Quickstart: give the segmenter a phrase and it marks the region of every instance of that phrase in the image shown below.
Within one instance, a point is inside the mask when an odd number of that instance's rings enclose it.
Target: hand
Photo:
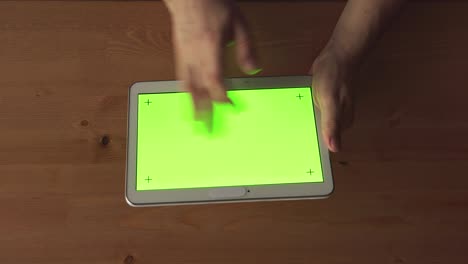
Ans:
[[[353,119],[353,105],[351,89],[349,84],[351,65],[339,51],[334,48],[326,47],[314,62],[311,70],[313,79],[314,102],[321,111],[321,130],[323,138],[331,152],[338,152],[341,147],[341,135],[342,129],[349,127],[352,123]]]
[[[223,54],[228,43],[235,42],[238,64],[245,73],[254,74],[260,71],[256,63],[254,53],[245,22],[239,10],[234,1],[228,0],[165,0],[171,14],[173,25],[173,43],[175,47],[176,72],[178,79],[182,80],[184,90],[190,92],[192,96],[196,113],[200,111],[210,110],[213,102],[230,102],[227,96],[223,76]]]

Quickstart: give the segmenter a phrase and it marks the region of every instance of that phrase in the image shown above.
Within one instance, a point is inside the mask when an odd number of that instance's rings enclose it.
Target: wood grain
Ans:
[[[134,81],[174,79],[169,18],[161,2],[119,2],[1,1],[0,6],[0,147],[0,199],[2,210],[0,218],[0,259],[5,263],[78,263],[334,263],[467,263],[468,225],[468,126],[466,102],[468,95],[466,80],[468,65],[467,2],[420,2],[410,4],[379,42],[356,78],[357,112],[355,127],[345,134],[345,151],[332,156],[336,187],[334,195],[328,200],[131,209],[124,201],[124,184],[127,98],[128,88]],[[265,75],[306,74],[314,58],[326,41],[343,6],[341,1],[283,3],[243,3],[242,7],[252,27]],[[227,76],[241,76],[232,61],[227,66]],[[105,147],[99,142],[106,134],[111,142]]]

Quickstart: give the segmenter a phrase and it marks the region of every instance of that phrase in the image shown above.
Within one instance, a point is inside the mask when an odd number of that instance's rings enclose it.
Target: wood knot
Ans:
[[[80,123],[81,126],[86,126],[84,127],[88,126],[89,122],[86,120],[82,120]]]
[[[104,135],[101,139],[101,143],[103,146],[107,146],[110,142],[110,139],[108,135]]]
[[[346,161],[338,161],[338,163],[342,166],[346,166],[350,164]]]
[[[125,258],[123,263],[126,264],[133,264],[134,262],[134,257],[131,255],[127,255],[129,256],[125,256],[127,257]]]
[[[401,121],[400,117],[398,116],[394,117],[393,117],[388,120],[388,125],[390,128],[394,128],[400,125]]]

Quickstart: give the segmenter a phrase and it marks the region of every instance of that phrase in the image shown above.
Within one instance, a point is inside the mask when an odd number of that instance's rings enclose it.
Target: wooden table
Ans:
[[[354,128],[344,135],[345,151],[332,157],[336,183],[335,194],[328,200],[147,208],[131,208],[124,201],[127,92],[133,81],[174,79],[169,18],[161,2],[87,2],[1,1],[0,6],[0,134],[0,199],[2,212],[0,218],[0,260],[5,264],[60,263],[182,263],[283,263],[468,263],[468,84],[468,3],[459,1],[420,2],[410,4],[369,57],[355,83],[358,92],[357,119]],[[343,6],[343,2],[324,2],[264,3],[242,4],[252,27],[266,75],[306,74],[314,58],[326,41]],[[228,76],[239,76],[240,72],[230,65]],[[107,147],[100,143],[105,134],[111,139]]]

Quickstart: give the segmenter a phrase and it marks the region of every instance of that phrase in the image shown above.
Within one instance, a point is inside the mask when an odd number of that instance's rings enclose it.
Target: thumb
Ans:
[[[331,96],[327,95],[325,96],[318,96],[318,104],[320,109],[321,115],[321,126],[322,134],[323,138],[327,145],[330,151],[334,152],[338,152],[341,147],[341,138],[340,119],[341,115],[340,106],[337,99]]]
[[[251,38],[249,34],[246,22],[243,16],[242,16],[239,11],[234,23],[234,31],[236,46],[236,52],[238,65],[239,65],[243,72],[250,75],[254,75],[260,72],[262,69],[258,67],[256,55],[253,47]]]

